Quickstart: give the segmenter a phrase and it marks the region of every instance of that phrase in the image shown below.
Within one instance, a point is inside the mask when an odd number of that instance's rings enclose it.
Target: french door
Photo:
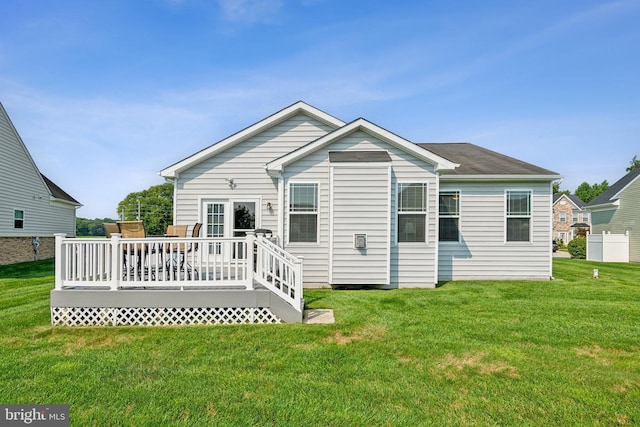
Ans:
[[[203,209],[206,237],[244,237],[247,231],[252,231],[258,228],[259,220],[259,214],[257,208],[259,206],[259,200],[255,199],[221,199],[219,200],[208,200],[203,202]],[[241,246],[223,243],[210,244],[209,251],[209,255],[223,256],[225,258],[244,258],[244,254]]]

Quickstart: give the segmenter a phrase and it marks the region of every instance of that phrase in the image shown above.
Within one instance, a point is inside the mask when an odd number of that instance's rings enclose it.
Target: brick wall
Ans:
[[[35,260],[35,256],[32,244],[32,237],[0,237],[0,265],[10,264]],[[38,259],[54,258],[55,252],[55,237],[39,237]]]

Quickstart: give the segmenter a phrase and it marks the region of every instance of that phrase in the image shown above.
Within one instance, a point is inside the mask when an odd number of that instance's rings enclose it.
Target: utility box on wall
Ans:
[[[354,234],[354,249],[366,249],[367,245],[367,235],[365,234]]]

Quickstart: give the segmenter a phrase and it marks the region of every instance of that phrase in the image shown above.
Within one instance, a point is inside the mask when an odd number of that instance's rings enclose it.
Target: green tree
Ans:
[[[89,219],[77,217],[76,220],[76,236],[105,236],[105,232],[104,230],[103,223],[113,222],[117,221],[110,218],[101,218]]]
[[[580,198],[583,202],[588,203],[603,192],[609,187],[607,180],[604,180],[601,184],[594,183],[593,185],[589,185],[586,181],[579,185],[574,194]]]
[[[636,168],[640,167],[640,161],[638,158],[637,160],[637,155],[634,155],[631,161],[630,162],[630,166],[626,168],[626,171],[629,172],[635,169]]]
[[[145,190],[128,194],[118,205],[118,213],[122,220],[141,220],[144,222],[146,233],[152,235],[160,235],[165,233],[167,226],[172,224],[173,220],[173,185],[170,181],[164,184],[153,186]]]
[[[571,191],[567,190],[560,190],[561,180],[559,180],[554,182],[553,183],[553,194],[565,194],[569,195]]]

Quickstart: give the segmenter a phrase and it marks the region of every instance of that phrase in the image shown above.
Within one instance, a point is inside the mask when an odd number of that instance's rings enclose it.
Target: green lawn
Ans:
[[[51,261],[0,268],[0,403],[69,403],[72,426],[119,426],[276,425],[280,426],[553,425],[640,425],[640,265],[602,264],[576,260],[554,259],[554,282],[450,282],[435,290],[357,291],[305,291],[308,307],[334,309],[336,323],[332,325],[289,325],[189,327],[108,327],[86,328],[53,327],[49,324],[48,293],[53,286]],[[591,279],[592,268],[599,268],[600,280]]]

